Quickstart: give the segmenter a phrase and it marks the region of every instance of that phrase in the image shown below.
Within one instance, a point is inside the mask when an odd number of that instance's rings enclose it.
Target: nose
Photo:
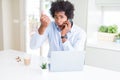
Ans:
[[[61,19],[57,19],[55,20],[58,25],[61,25],[62,24]]]

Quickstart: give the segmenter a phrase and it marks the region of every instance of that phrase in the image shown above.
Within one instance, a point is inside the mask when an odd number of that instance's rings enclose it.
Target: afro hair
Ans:
[[[54,18],[55,12],[59,12],[64,11],[66,16],[67,16],[68,19],[72,19],[74,16],[74,8],[73,4],[68,1],[55,1],[57,2],[52,2],[50,10],[50,12],[53,18]]]

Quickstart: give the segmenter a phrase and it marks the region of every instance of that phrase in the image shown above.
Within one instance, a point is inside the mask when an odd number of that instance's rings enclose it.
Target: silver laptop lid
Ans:
[[[50,66],[49,67],[50,71],[79,71],[83,69],[84,62],[85,56],[85,51],[52,51],[51,54],[50,62]]]

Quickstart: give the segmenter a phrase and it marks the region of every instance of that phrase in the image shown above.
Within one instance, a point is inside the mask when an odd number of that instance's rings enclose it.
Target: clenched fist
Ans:
[[[41,14],[40,21],[41,23],[40,28],[38,30],[39,34],[41,34],[42,35],[50,23],[51,22],[49,17],[46,15],[42,13]]]

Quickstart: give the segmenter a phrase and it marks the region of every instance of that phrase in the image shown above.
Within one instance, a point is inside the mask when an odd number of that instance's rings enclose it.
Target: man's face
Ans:
[[[64,11],[60,11],[62,12],[55,12],[54,18],[56,23],[60,28],[64,22],[67,21],[67,16],[66,16]]]

